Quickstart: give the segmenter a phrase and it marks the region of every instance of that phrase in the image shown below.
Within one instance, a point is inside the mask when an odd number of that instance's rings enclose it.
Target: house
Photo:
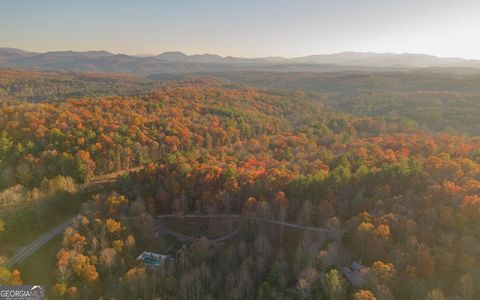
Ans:
[[[358,288],[365,286],[368,282],[370,278],[370,270],[369,268],[364,266],[359,263],[354,261],[351,265],[350,268],[346,267],[341,267],[341,271],[344,275],[350,282],[352,285]]]
[[[166,261],[170,259],[173,259],[173,256],[169,255],[163,255],[151,252],[145,251],[144,252],[140,254],[137,258],[137,260],[142,260],[144,264],[148,267],[150,267],[155,268],[160,266]]]

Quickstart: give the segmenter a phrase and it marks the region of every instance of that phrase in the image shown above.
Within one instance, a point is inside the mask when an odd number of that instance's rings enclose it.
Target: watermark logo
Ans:
[[[38,285],[20,285],[16,286],[0,286],[0,300],[45,300],[45,293],[43,287]]]

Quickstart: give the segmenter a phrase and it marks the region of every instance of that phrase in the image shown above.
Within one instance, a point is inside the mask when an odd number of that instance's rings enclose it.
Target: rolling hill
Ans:
[[[457,58],[443,58],[422,54],[362,53],[356,52],[347,52],[324,55],[315,55],[293,58],[270,57],[264,58],[254,58],[224,57],[212,54],[203,54],[187,55],[181,52],[167,52],[157,55],[148,55],[136,56],[121,54],[115,54],[105,51],[57,51],[42,53],[29,52],[11,48],[0,48],[0,67],[7,68],[41,69],[67,71],[112,72],[121,72],[144,76],[160,73],[180,73],[203,72],[236,71],[309,72],[361,71],[409,70],[414,69],[439,68],[445,71],[459,72],[460,69],[467,73],[480,72],[480,61]]]

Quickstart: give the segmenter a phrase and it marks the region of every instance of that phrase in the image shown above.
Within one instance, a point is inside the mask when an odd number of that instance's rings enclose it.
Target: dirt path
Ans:
[[[273,224],[280,225],[287,227],[317,232],[335,235],[343,235],[346,230],[344,229],[336,229],[338,228],[331,229],[319,227],[306,226],[298,224],[285,222],[252,216],[251,215],[250,219],[257,221]],[[157,215],[157,218],[180,218],[178,219],[185,218],[239,218],[243,216],[239,214],[219,214],[207,215],[187,214],[183,215],[169,214],[164,214],[162,215]]]

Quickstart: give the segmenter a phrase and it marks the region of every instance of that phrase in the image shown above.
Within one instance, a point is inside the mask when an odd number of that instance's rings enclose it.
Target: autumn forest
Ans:
[[[267,71],[196,72],[175,76],[143,76],[121,73],[44,71],[7,68],[0,71],[0,284],[11,285],[41,281],[51,299],[334,299],[339,300],[440,299],[480,299],[480,75],[406,71],[271,72]],[[72,220],[55,238],[25,260],[8,263],[21,248],[66,220]],[[156,266],[138,258],[145,251],[166,256]],[[36,273],[30,266],[40,263],[44,273]]]

